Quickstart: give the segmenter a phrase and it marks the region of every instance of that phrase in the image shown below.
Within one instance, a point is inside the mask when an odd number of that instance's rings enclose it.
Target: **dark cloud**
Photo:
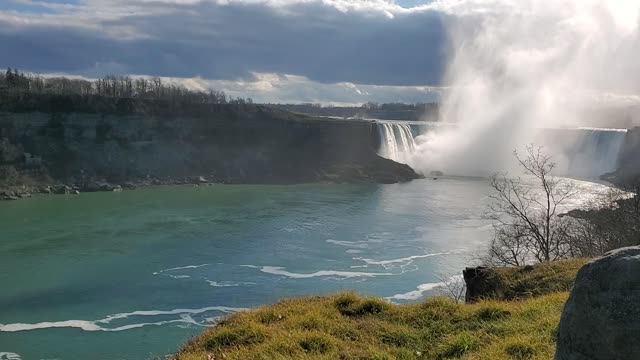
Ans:
[[[386,15],[381,11],[340,10],[317,1],[277,6],[266,3],[233,3],[222,5],[206,1],[187,4],[160,2],[138,3],[135,13],[92,19],[88,8],[60,17],[39,18],[32,25],[16,24],[15,19],[0,16],[0,44],[3,48],[0,63],[40,72],[64,72],[93,76],[116,70],[135,74],[216,79],[250,78],[252,72],[297,74],[322,83],[347,82],[384,85],[438,85],[444,72],[445,54],[445,25],[449,19],[437,11],[399,11]],[[96,22],[88,27],[86,22]]]

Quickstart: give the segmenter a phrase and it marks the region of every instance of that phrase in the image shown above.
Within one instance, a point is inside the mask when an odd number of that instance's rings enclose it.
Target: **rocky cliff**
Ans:
[[[375,124],[364,122],[350,122],[314,118],[256,105],[217,105],[208,115],[188,116],[153,114],[131,114],[127,115],[84,113],[0,112],[0,187],[27,185],[43,185],[64,184],[83,190],[94,188],[106,182],[114,184],[137,183],[177,183],[186,182],[258,183],[349,182],[368,182],[391,183],[413,179],[419,177],[410,167],[379,157],[376,152],[380,139]]]
[[[618,159],[617,170],[612,173],[604,175],[602,178],[615,184],[621,186],[632,186],[640,182],[640,127],[634,127],[636,128],[629,129],[625,135],[624,144]]]

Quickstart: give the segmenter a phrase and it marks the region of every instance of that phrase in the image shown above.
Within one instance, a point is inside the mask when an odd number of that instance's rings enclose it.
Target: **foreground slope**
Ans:
[[[563,306],[568,296],[568,291],[579,267],[585,263],[584,258],[519,269],[500,270],[499,280],[504,300],[486,300],[471,304],[458,304],[444,297],[435,297],[419,304],[394,305],[377,298],[359,296],[353,293],[343,293],[331,296],[290,299],[265,307],[231,316],[187,343],[175,357],[180,360],[203,359],[437,359],[453,358],[474,359],[550,359],[554,355],[557,328]]]

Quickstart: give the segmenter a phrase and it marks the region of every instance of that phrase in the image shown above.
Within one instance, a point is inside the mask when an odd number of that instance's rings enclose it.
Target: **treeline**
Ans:
[[[272,106],[291,111],[301,113],[312,115],[338,117],[347,118],[351,117],[372,118],[390,120],[426,120],[437,121],[439,118],[439,105],[436,103],[420,103],[416,104],[394,103],[381,103],[369,102],[359,106],[342,107],[330,106],[324,106],[320,104],[309,103],[303,104],[276,104]]]
[[[208,92],[188,89],[181,85],[165,82],[159,77],[149,79],[145,78],[132,78],[128,76],[118,76],[112,75],[93,81],[61,77],[45,77],[22,73],[15,69],[8,68],[4,73],[0,72],[0,105],[3,110],[22,110],[25,106],[36,110],[40,107],[45,108],[49,105],[40,102],[66,102],[70,101],[78,105],[87,105],[93,103],[118,103],[118,99],[126,99],[125,103],[131,103],[137,100],[149,100],[168,104],[175,108],[197,104],[253,104],[253,99],[227,96],[223,91],[209,90]]]

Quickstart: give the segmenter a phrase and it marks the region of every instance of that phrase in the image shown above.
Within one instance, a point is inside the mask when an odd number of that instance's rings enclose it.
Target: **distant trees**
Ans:
[[[0,92],[7,94],[19,94],[38,95],[42,94],[55,95],[71,95],[85,97],[92,96],[129,99],[150,99],[168,101],[173,103],[198,104],[252,104],[254,100],[240,97],[236,98],[230,98],[222,91],[211,90],[205,91],[187,89],[184,86],[172,83],[164,83],[160,77],[149,78],[132,78],[128,76],[119,76],[111,75],[92,81],[81,79],[74,79],[63,77],[46,77],[22,73],[15,69],[8,68],[4,73],[0,72]]]
[[[295,112],[323,116],[348,117],[360,116],[374,118],[400,120],[419,120],[424,119],[436,121],[439,117],[439,105],[436,103],[419,103],[415,104],[397,103],[382,103],[368,102],[358,106],[342,106],[338,107],[332,106],[323,106],[317,103],[295,104],[276,104],[272,106]]]

